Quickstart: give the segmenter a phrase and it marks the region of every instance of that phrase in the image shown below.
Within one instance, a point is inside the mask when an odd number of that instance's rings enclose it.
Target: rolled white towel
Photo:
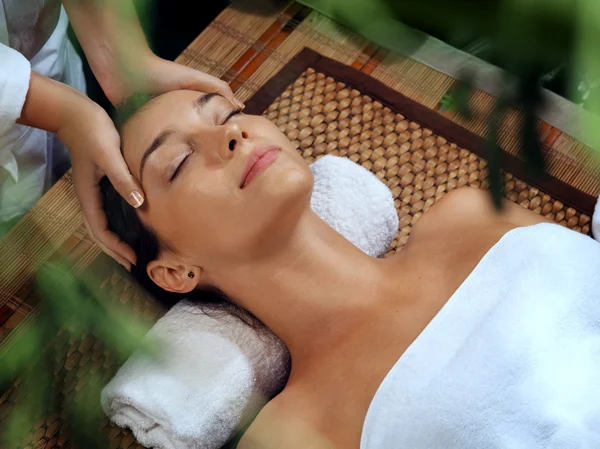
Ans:
[[[208,317],[190,302],[182,301],[171,309],[151,330],[147,338],[162,347],[158,360],[134,353],[102,392],[102,405],[109,418],[119,426],[131,428],[138,441],[146,447],[170,449],[215,449],[220,447],[254,416],[283,386],[289,373],[289,355],[283,343],[275,337],[257,333],[234,317]],[[390,190],[367,170],[344,158],[326,156],[310,166],[316,179],[311,205],[321,218],[367,254],[374,256],[382,256],[391,242],[398,227],[398,219]]]
[[[389,247],[398,229],[399,221],[390,190],[373,173],[345,158],[332,156],[325,156],[310,165],[315,180],[311,203],[312,209],[327,223],[365,253],[373,257],[381,256]]]
[[[138,441],[146,447],[170,449],[215,449],[220,447],[254,416],[270,398],[283,387],[288,375],[289,355],[284,344],[273,335],[252,330],[233,316],[226,315],[215,317],[207,316],[191,302],[181,301],[156,323],[145,338],[158,350],[158,358],[136,353],[129,358],[102,392],[102,404],[105,412],[118,426],[131,428]]]

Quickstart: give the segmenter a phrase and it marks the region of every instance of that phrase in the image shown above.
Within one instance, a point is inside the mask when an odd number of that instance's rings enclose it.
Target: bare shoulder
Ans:
[[[512,228],[532,225],[548,221],[547,219],[514,203],[504,200],[501,210],[497,210],[493,204],[491,196],[488,191],[476,188],[464,187],[452,191],[448,193],[431,207],[418,221],[413,232],[418,233],[423,233],[442,230],[447,231],[458,230],[465,231],[472,227],[493,226]]]
[[[237,449],[336,449],[332,444],[306,421],[294,415],[294,413],[275,400],[266,405],[257,416],[238,444]]]

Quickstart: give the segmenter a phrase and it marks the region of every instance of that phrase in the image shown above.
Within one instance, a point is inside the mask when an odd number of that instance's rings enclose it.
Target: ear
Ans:
[[[160,259],[150,262],[147,266],[147,273],[154,283],[155,283],[164,290],[175,293],[188,293],[195,289],[200,284],[200,280],[202,276],[202,270],[198,267],[190,266],[186,266],[169,262],[165,260]]]

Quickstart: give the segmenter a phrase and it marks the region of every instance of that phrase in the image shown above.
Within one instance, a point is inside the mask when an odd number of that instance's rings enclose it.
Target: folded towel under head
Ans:
[[[208,316],[199,310],[198,306],[184,300],[175,306],[151,329],[146,338],[158,349],[159,356],[154,358],[141,354],[135,354],[126,362],[103,392],[102,399],[105,412],[119,426],[131,428],[139,442],[147,447],[166,448],[218,448],[224,443],[259,410],[270,397],[282,388],[287,376],[290,356],[282,342],[270,334],[253,331],[235,317],[224,314],[217,317]]]
[[[289,373],[289,354],[281,341],[274,336],[258,333],[232,316],[206,316],[196,305],[183,301],[171,309],[152,329],[146,337],[163,349],[157,359],[135,354],[124,365],[102,393],[102,404],[107,415],[119,426],[130,428],[143,446],[170,449],[216,449],[223,445],[283,387]],[[391,193],[372,173],[344,158],[326,156],[311,165],[316,180],[310,207],[327,223],[363,251],[372,256],[380,256],[385,253],[398,228],[398,219]]]

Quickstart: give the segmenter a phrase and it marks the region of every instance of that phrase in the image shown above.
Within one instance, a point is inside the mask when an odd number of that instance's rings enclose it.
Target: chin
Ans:
[[[248,253],[260,257],[276,249],[290,237],[300,220],[301,216],[309,210],[313,184],[313,175],[308,167],[289,166],[273,172],[261,179],[257,189],[252,211],[249,215],[244,227],[246,234],[245,244],[249,246]]]
[[[309,207],[314,183],[313,174],[308,166],[290,165],[292,166],[278,167],[274,166],[272,171],[264,180],[263,192],[268,196],[270,201],[277,203],[287,203],[287,208],[293,208],[298,205]]]

